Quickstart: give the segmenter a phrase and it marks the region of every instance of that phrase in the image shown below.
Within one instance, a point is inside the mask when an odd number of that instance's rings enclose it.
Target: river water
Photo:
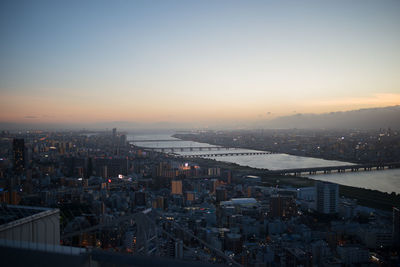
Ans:
[[[266,155],[223,156],[211,157],[207,157],[215,160],[239,164],[239,165],[262,169],[278,170],[283,169],[336,166],[345,165],[351,165],[351,163],[339,161],[327,160],[317,158],[296,156],[285,154],[268,154]],[[367,171],[310,175],[309,177],[316,180],[322,180],[350,186],[372,189],[390,193],[393,192],[400,193],[400,169],[392,169],[394,170],[374,171]],[[144,142],[134,142],[141,140],[179,140],[170,136],[173,134],[149,134],[133,135],[131,134],[127,136],[128,141],[139,146],[152,148],[173,147],[216,147],[213,145],[203,143],[188,141]],[[211,153],[215,154],[231,152],[259,152],[255,150],[244,149],[216,150],[214,148]],[[211,152],[207,148],[202,151],[175,151],[174,153],[182,155],[209,154]]]

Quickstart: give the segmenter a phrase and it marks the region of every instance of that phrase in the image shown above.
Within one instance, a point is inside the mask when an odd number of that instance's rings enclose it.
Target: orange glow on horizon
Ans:
[[[119,121],[144,123],[167,122],[181,123],[196,122],[205,124],[212,122],[269,120],[281,116],[292,115],[298,113],[314,113],[318,114],[328,112],[345,111],[364,108],[391,106],[400,104],[400,94],[377,94],[369,97],[351,98],[339,98],[326,100],[312,99],[308,102],[291,100],[283,102],[268,100],[241,101],[233,98],[231,102],[210,103],[188,99],[182,105],[168,102],[157,102],[150,105],[145,102],[137,103],[123,100],[119,103],[109,104],[107,99],[95,99],[91,101],[86,101],[79,98],[75,100],[44,96],[31,96],[8,94],[0,99],[0,121],[18,123],[90,123]]]

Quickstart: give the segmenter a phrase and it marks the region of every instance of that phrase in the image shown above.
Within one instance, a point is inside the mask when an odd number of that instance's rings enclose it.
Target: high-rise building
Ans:
[[[222,185],[221,181],[220,181],[217,179],[213,179],[211,180],[212,186],[212,192],[215,193],[217,188]]]
[[[183,241],[181,240],[175,242],[175,248],[174,250],[175,254],[174,252],[175,259],[183,259],[184,254],[183,253]]]
[[[296,214],[297,211],[295,202],[292,196],[276,195],[274,195],[270,197],[270,216],[273,217],[290,217]]]
[[[133,231],[128,231],[125,233],[125,237],[124,244],[125,248],[130,252],[136,251],[135,250],[136,246],[136,237]]]
[[[227,171],[227,184],[231,184],[232,182],[232,175],[231,171]]]
[[[316,207],[318,212],[326,214],[333,214],[338,212],[339,189],[339,188],[338,184],[331,183],[327,182],[318,181],[317,183],[316,181]]]
[[[157,176],[162,177],[160,176],[165,176],[165,172],[171,170],[171,167],[169,163],[165,162],[160,162],[156,169],[157,175]]]
[[[172,184],[171,194],[176,195],[182,195],[182,180],[174,180],[173,179]]]
[[[153,200],[152,205],[153,208],[156,209],[162,210],[166,210],[168,205],[167,204],[167,198],[166,198],[162,196],[158,196],[157,198]]]
[[[234,233],[228,233],[227,235],[226,233],[225,244],[226,249],[232,251],[236,254],[237,254],[241,253],[243,246],[242,236],[240,234]]]
[[[15,174],[23,174],[25,167],[25,148],[24,139],[13,139],[13,146],[14,166],[14,170]]]
[[[220,168],[216,167],[212,168],[208,168],[208,173],[207,171],[208,176],[217,177],[215,176],[220,176]]]
[[[220,201],[224,201],[227,200],[227,191],[226,189],[222,187],[218,187],[216,190],[216,202],[219,203]]]
[[[186,201],[191,202],[195,201],[196,198],[195,193],[196,192],[191,191],[187,191],[185,192],[186,196]]]

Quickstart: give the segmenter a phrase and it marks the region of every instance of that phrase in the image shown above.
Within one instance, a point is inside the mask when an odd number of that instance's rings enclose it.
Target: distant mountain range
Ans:
[[[133,131],[140,130],[159,131],[172,130],[215,129],[260,129],[264,128],[273,129],[289,129],[293,128],[304,129],[368,129],[391,128],[395,130],[400,130],[400,105],[387,107],[362,109],[342,112],[335,112],[320,114],[299,114],[288,116],[284,116],[269,120],[226,122],[210,122],[206,128],[202,123],[192,122],[183,123],[167,122],[145,123],[125,121],[118,121],[95,123],[76,124],[24,123],[16,123],[0,122],[0,130],[42,129],[45,130],[68,129],[94,129],[98,130],[111,129],[115,127],[120,130]]]
[[[394,106],[379,108],[372,108],[341,112],[335,112],[320,114],[299,114],[288,116],[279,117],[269,121],[265,121],[265,127],[270,128],[289,128],[310,129],[314,128],[337,129],[374,129],[385,128],[400,129],[400,105]]]

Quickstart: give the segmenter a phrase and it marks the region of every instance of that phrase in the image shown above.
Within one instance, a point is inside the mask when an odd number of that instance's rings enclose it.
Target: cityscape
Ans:
[[[0,251],[3,266],[78,266],[97,267],[120,266],[264,266],[289,267],[400,266],[400,7],[400,2],[345,1],[325,2],[307,1],[303,3],[264,1],[58,1],[7,1],[0,2],[0,35],[5,38],[0,46]]]

